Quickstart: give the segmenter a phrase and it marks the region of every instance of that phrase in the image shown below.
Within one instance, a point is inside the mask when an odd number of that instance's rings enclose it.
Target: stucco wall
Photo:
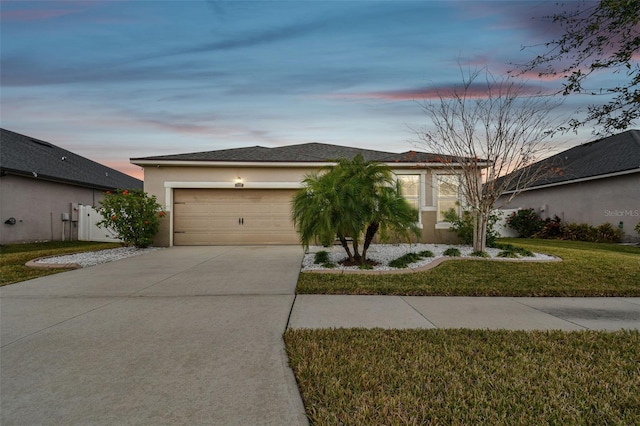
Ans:
[[[167,211],[167,216],[162,220],[160,230],[154,244],[160,246],[168,246],[170,242],[170,227],[172,212],[172,206],[166,195],[168,191],[164,185],[168,182],[188,182],[196,184],[204,184],[214,182],[233,184],[239,179],[247,186],[260,183],[287,182],[297,184],[302,181],[305,175],[318,170],[313,168],[291,167],[274,168],[270,167],[220,167],[144,166],[144,190],[148,193],[156,196],[157,200]],[[446,229],[436,229],[436,211],[421,211],[423,229],[421,242],[436,243],[453,243],[457,241],[455,235]],[[434,203],[432,175],[430,170],[410,168],[398,168],[397,173],[422,174],[423,185],[421,195],[422,207],[430,207]]]
[[[95,206],[104,196],[103,192],[82,187],[11,175],[0,176],[0,225],[3,229],[0,233],[0,244],[19,243],[41,241],[58,241],[63,239],[63,222],[61,218],[61,213],[67,213],[71,219],[75,218],[72,214],[71,203]],[[77,240],[77,222],[70,221],[64,223],[64,240]],[[3,223],[13,217],[16,221],[15,226]]]
[[[595,226],[608,222],[617,227],[621,222],[627,241],[638,241],[638,236],[633,228],[640,220],[640,172],[626,175],[557,186],[522,192],[508,204],[506,208],[533,208],[544,218],[552,218],[556,215],[566,222],[586,223]]]

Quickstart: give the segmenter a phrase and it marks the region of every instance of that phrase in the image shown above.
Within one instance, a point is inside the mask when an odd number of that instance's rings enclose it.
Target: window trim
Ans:
[[[440,214],[439,210],[439,203],[440,199],[438,190],[439,176],[447,175],[450,176],[457,176],[459,181],[457,200],[461,204],[458,208],[458,215],[460,215],[462,210],[463,198],[462,188],[461,187],[463,183],[461,172],[449,171],[444,172],[436,172],[432,173],[432,198],[436,215],[436,220],[435,229],[448,229],[453,225],[449,222],[438,220]],[[454,197],[450,197],[451,200]]]
[[[395,171],[393,172],[396,177],[395,181],[398,181],[397,176],[418,176],[418,194],[417,198],[418,204],[418,219],[417,223],[419,228],[423,229],[422,212],[427,210],[425,207],[426,176],[426,171],[417,172],[416,170],[409,170],[405,171]],[[415,199],[412,196],[411,199]]]

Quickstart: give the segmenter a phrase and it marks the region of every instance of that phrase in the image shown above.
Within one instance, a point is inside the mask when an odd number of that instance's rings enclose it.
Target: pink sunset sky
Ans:
[[[541,45],[563,33],[545,17],[558,11],[555,1],[264,1],[1,1],[1,127],[47,141],[141,179],[143,170],[129,163],[130,158],[261,145],[269,147],[310,142],[318,142],[398,152],[421,149],[413,129],[430,126],[419,104],[461,83],[460,69],[486,67],[495,76],[503,75],[540,53]],[[530,73],[524,83],[533,92],[553,93],[562,86],[558,79],[541,79]],[[589,103],[602,101],[589,96],[568,96],[561,110],[568,115],[584,110]],[[578,133],[562,135],[555,142],[560,150],[593,139],[590,128]],[[603,72],[592,83],[604,87],[622,76]]]

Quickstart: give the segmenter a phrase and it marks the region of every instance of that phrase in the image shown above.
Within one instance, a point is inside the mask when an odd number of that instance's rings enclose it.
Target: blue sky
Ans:
[[[141,169],[128,163],[131,157],[193,152],[249,146],[275,146],[311,142],[320,142],[399,152],[420,148],[413,129],[429,125],[418,103],[437,90],[443,90],[461,81],[460,68],[485,67],[499,76],[535,55],[535,46],[559,35],[558,30],[542,18],[556,10],[556,1],[261,1],[1,1],[1,124],[4,128],[48,141],[89,158],[141,178]],[[558,140],[563,148],[590,139],[589,128],[583,133],[567,135]],[[582,96],[568,98],[563,108],[569,112],[595,99]],[[532,79],[526,83],[545,91],[560,87],[559,81]]]

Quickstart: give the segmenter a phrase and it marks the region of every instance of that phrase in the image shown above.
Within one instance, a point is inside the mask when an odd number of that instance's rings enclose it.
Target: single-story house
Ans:
[[[2,229],[0,233],[0,244],[77,239],[79,205],[95,206],[103,199],[105,191],[119,189],[143,189],[142,181],[78,155],[45,141],[33,138],[0,128],[0,225]]]
[[[164,246],[187,245],[298,244],[299,238],[291,219],[291,199],[296,190],[301,189],[304,176],[332,164],[332,160],[343,158],[351,159],[360,153],[366,160],[388,164],[401,183],[406,199],[419,210],[418,220],[422,229],[421,241],[442,243],[457,241],[440,213],[455,206],[461,195],[459,176],[451,171],[451,161],[445,156],[420,152],[393,153],[318,143],[308,143],[270,148],[260,146],[183,154],[133,158],[131,162],[144,168],[144,186],[147,193],[154,195],[167,212],[155,244]]]
[[[533,208],[545,219],[557,216],[564,222],[584,223],[595,226],[608,222],[623,229],[627,240],[632,241],[639,239],[634,227],[640,220],[640,130],[629,130],[622,133],[577,146],[543,160],[531,166],[548,172],[527,187],[510,202],[505,205],[506,208]],[[506,192],[498,202],[504,204],[509,196],[513,194],[512,190]]]

